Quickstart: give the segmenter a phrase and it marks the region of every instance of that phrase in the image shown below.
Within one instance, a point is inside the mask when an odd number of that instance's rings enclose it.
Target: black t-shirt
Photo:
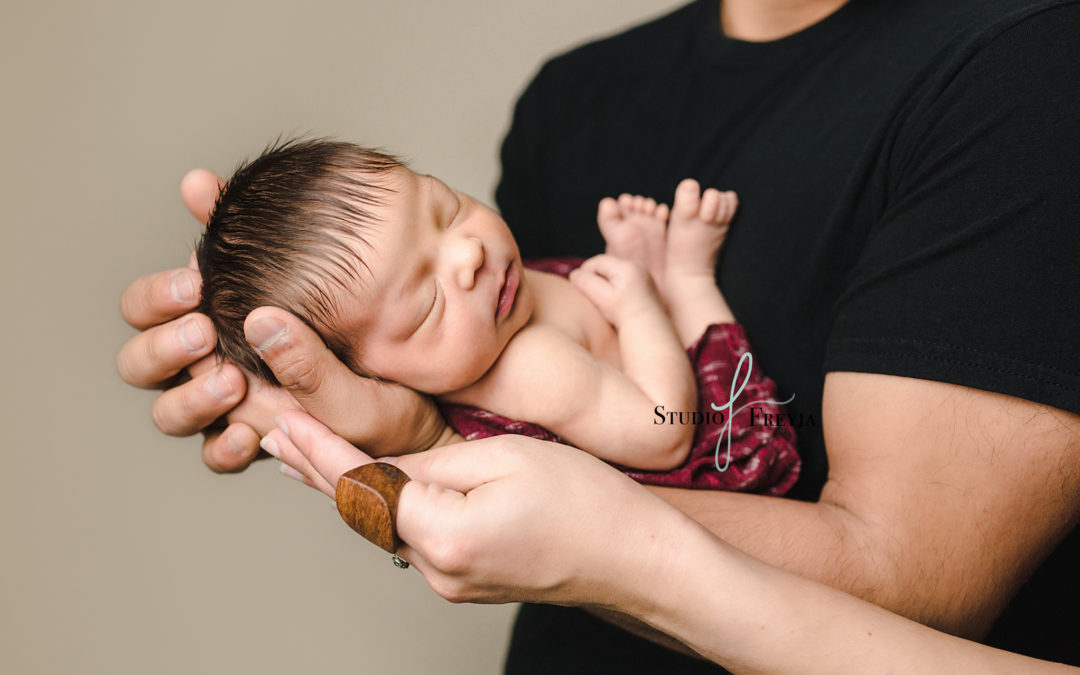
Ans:
[[[778,383],[781,398],[796,395],[789,411],[817,422],[797,428],[804,467],[793,498],[816,499],[828,469],[820,421],[824,374],[832,370],[882,373],[955,383],[1080,413],[1080,3],[1004,0],[852,0],[820,23],[777,42],[751,43],[728,39],[718,30],[718,0],[699,1],[631,31],[581,47],[548,62],[523,93],[502,151],[503,175],[495,196],[526,257],[596,254],[603,248],[594,218],[599,199],[629,191],[669,202],[679,179],[739,192],[740,207],[719,261],[718,280],[737,318],[745,325],[761,367]],[[525,606],[515,628],[508,673],[696,672],[696,666],[568,608]],[[989,639],[1004,648],[1080,664],[1074,616],[1080,598],[1073,573],[1080,567],[1075,532],[1021,593]]]

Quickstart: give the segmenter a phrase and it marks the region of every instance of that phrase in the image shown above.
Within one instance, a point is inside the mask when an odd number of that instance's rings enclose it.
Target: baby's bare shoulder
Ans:
[[[561,330],[549,325],[533,322],[516,333],[493,366],[483,378],[465,389],[442,398],[449,401],[479,407],[515,419],[542,424],[562,415],[561,408],[566,401],[565,393],[560,396],[559,391],[577,386],[573,382],[589,377],[600,367],[596,359],[582,346]]]
[[[528,280],[533,286],[536,301],[533,323],[550,327],[562,332],[602,361],[618,367],[617,334],[592,303],[567,280],[556,275],[527,269]]]

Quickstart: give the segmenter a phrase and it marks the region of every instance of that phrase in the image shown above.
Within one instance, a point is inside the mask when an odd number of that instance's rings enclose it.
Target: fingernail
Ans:
[[[180,326],[178,333],[178,339],[185,348],[193,352],[203,349],[206,344],[206,339],[198,323],[195,319],[189,319]]]
[[[239,441],[236,437],[238,434],[232,433],[226,435],[226,443],[229,450],[236,455],[241,455],[246,453],[246,449]]]
[[[204,384],[204,389],[219,400],[224,400],[233,395],[234,389],[230,381],[223,374],[221,368],[217,368],[206,380]]]
[[[273,318],[264,318],[255,322],[246,329],[245,336],[247,340],[258,352],[262,353],[276,344],[288,331],[288,327],[280,320]]]
[[[268,453],[276,458],[280,457],[280,451],[278,446],[274,440],[267,435],[260,440],[260,447]]]
[[[176,302],[183,304],[190,304],[195,301],[195,296],[194,286],[190,277],[186,272],[179,271],[172,276],[170,283],[170,291],[173,298]]]
[[[290,436],[290,431],[288,426],[285,421],[280,418],[280,416],[275,416],[274,421],[275,425],[287,436]]]
[[[281,463],[279,467],[279,470],[283,475],[301,482],[305,481],[304,475],[287,464]]]

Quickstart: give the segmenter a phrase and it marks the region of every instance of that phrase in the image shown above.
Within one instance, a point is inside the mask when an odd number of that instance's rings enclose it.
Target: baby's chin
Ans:
[[[460,359],[450,368],[439,367],[437,372],[433,371],[425,374],[422,382],[418,382],[419,386],[409,385],[412,389],[435,396],[446,395],[458,392],[477,383],[491,371],[514,336],[526,326],[531,316],[531,307],[522,320],[513,322],[501,345],[482,354],[470,354],[468,360]]]
[[[432,372],[420,382],[416,383],[420,386],[408,385],[413,389],[430,395],[439,396],[451,394],[462,390],[478,382],[489,372],[498,358],[499,354],[487,355],[482,358],[474,358],[467,362],[460,361],[451,369],[441,368],[438,373]]]

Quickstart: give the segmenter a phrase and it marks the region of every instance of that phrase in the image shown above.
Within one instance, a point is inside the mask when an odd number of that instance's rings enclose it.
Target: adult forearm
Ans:
[[[892,587],[896,577],[889,573],[900,561],[890,559],[870,527],[825,494],[822,500],[815,503],[740,493],[712,491],[706,492],[651,486],[650,490],[694,519],[715,536],[734,547],[768,564],[838,589],[918,620],[927,619],[917,593],[894,593]]]
[[[858,551],[860,547],[846,522],[847,516],[842,510],[823,503],[810,503],[738,493],[645,486],[701,524],[714,535],[751,555],[768,563],[874,601],[875,584],[867,579],[869,562],[845,550]],[[592,613],[639,636],[684,653],[696,653],[656,628],[635,617],[589,608]],[[705,582],[709,585],[724,585],[725,578],[719,576]]]
[[[668,573],[676,579],[671,592],[656,596],[634,588],[625,602],[644,622],[679,639],[705,657],[737,673],[859,673],[883,671],[924,672],[1076,672],[1068,667],[1037,661],[972,643],[928,628],[832,588],[762,563],[703,532],[689,539],[678,566]]]
[[[999,603],[969,597],[968,601],[956,601],[977,588],[945,585],[923,571],[945,562],[928,554],[925,541],[897,539],[891,525],[858,515],[844,506],[843,489],[828,483],[817,503],[739,493],[697,491],[649,486],[652,491],[697,521],[715,536],[750,555],[778,568],[832,587],[939,630],[976,640],[984,635],[1000,612]]]

